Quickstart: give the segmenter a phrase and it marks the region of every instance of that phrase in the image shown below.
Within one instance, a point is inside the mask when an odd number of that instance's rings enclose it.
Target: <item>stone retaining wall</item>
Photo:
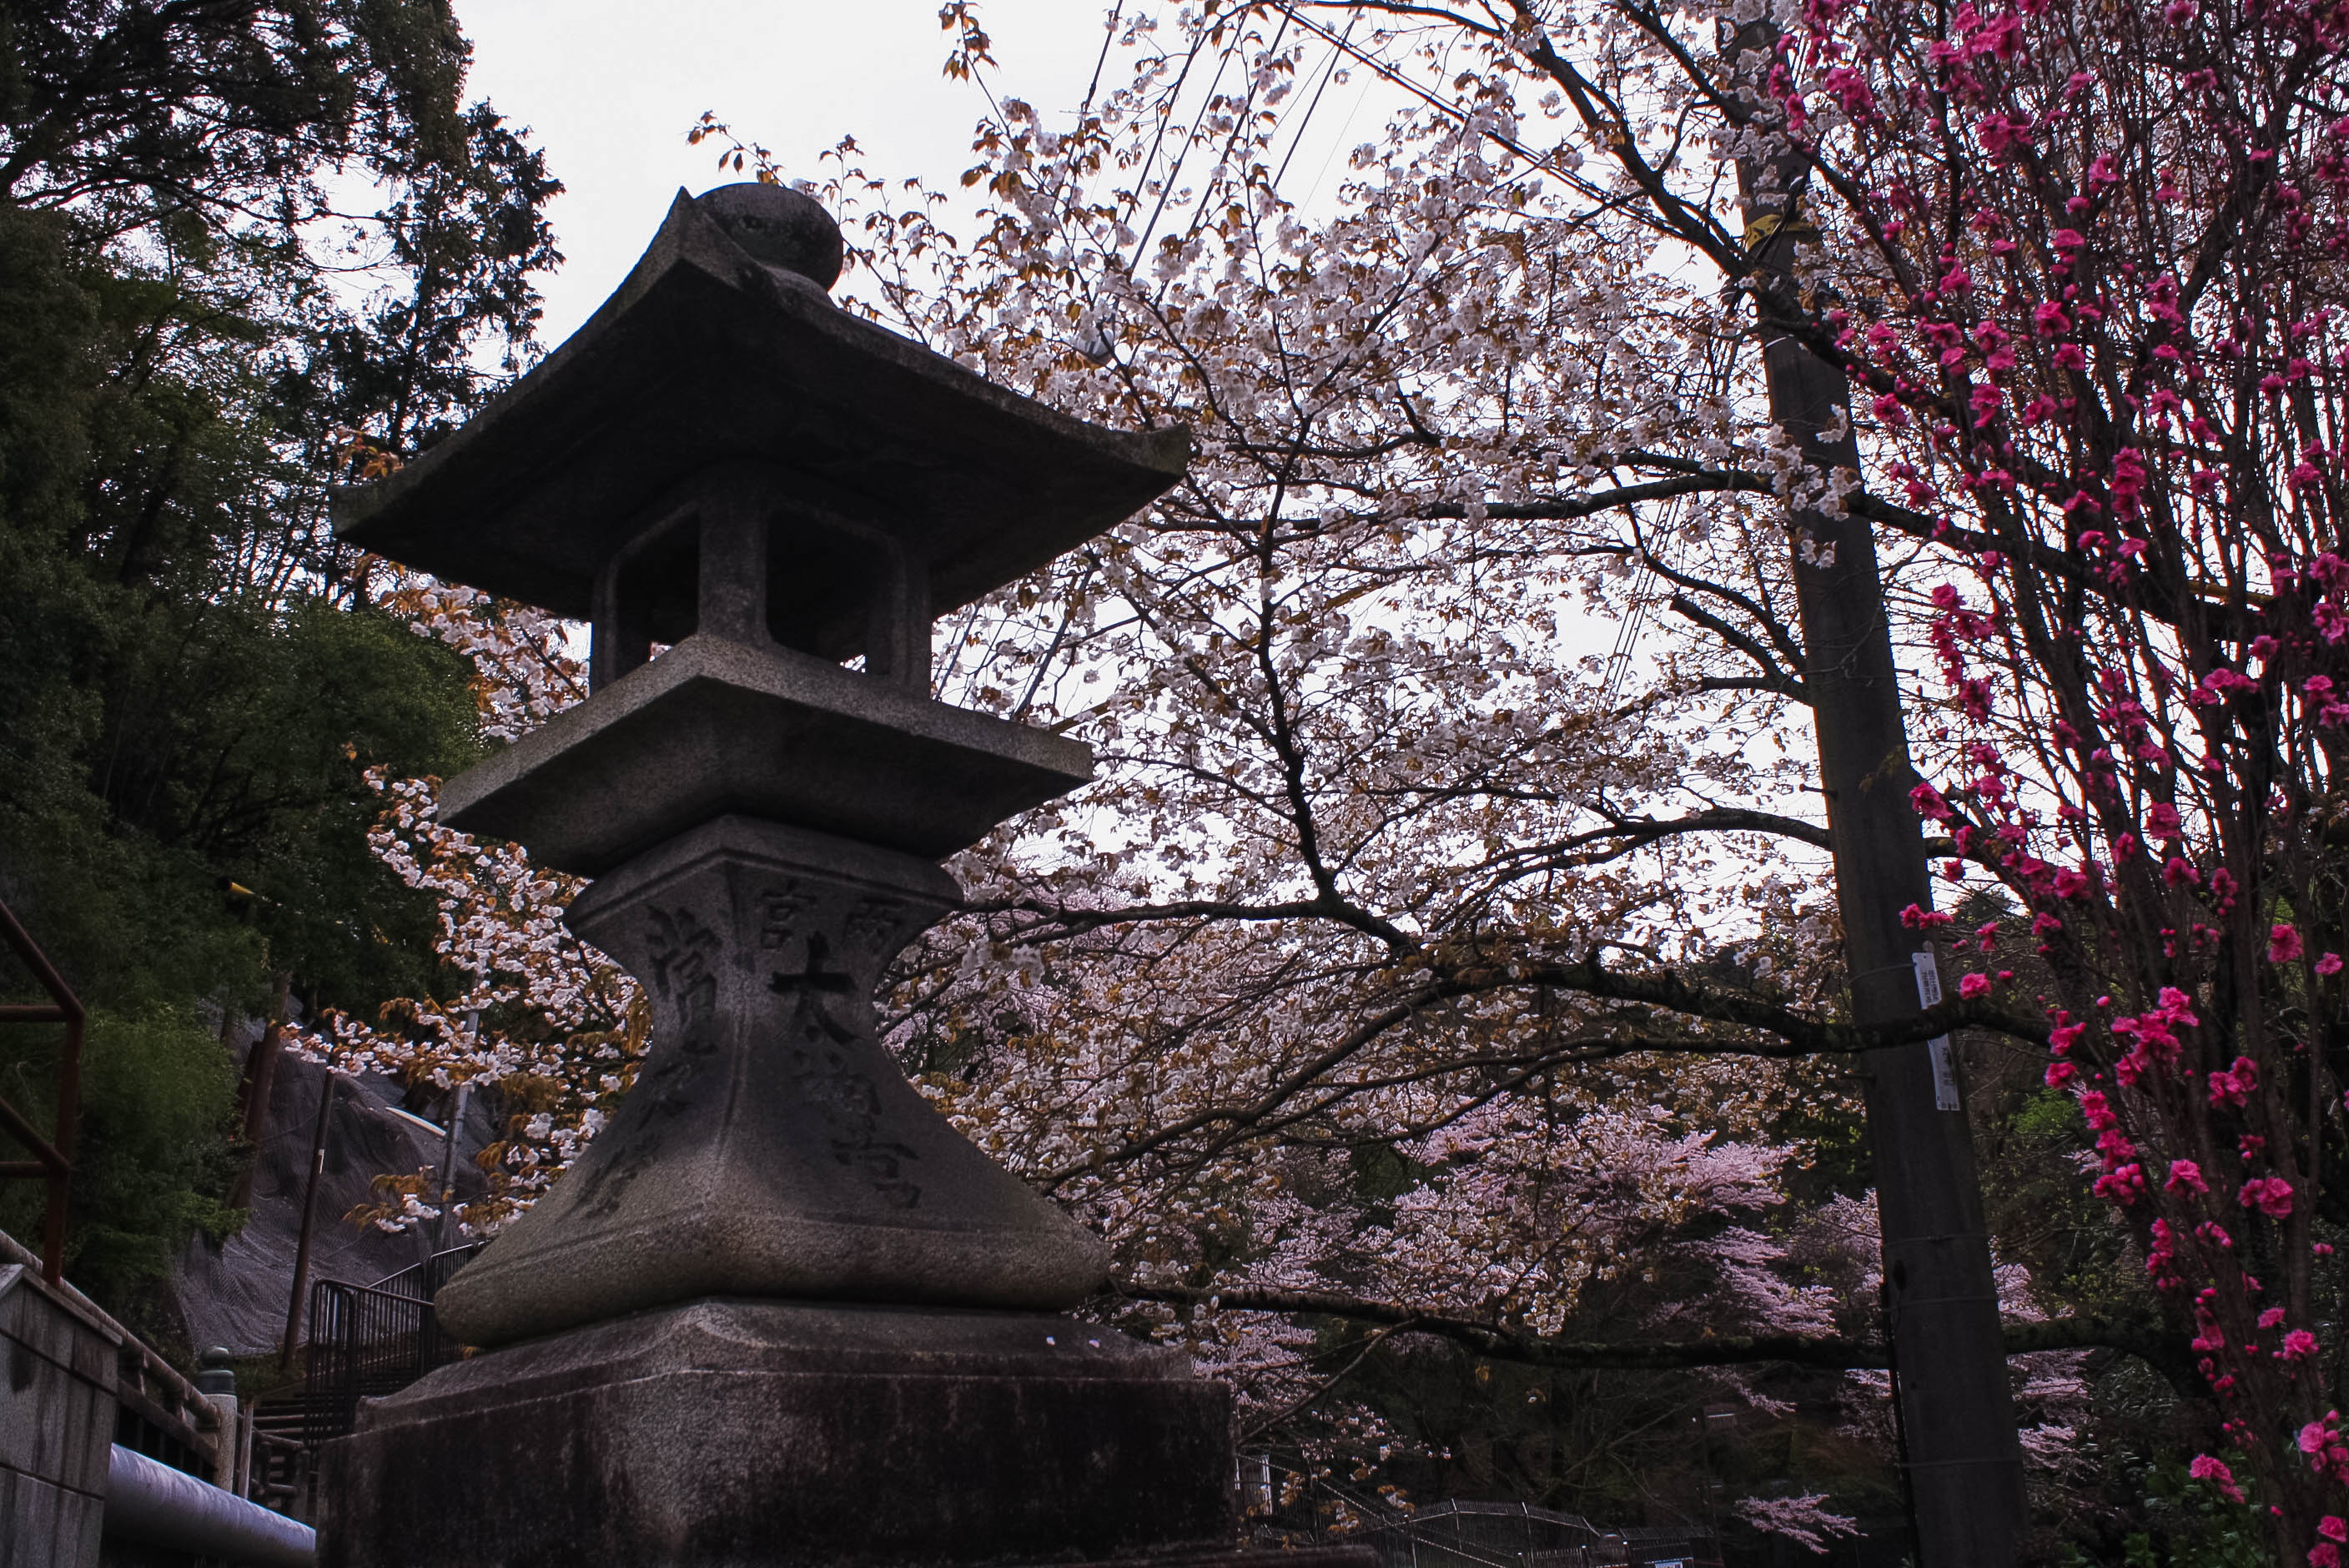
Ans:
[[[119,1343],[113,1330],[47,1285],[36,1271],[19,1264],[0,1264],[0,1568],[97,1568],[110,1452],[117,1415],[115,1386]]]

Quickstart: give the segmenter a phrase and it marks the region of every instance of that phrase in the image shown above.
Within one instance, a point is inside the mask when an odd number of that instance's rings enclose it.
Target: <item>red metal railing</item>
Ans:
[[[0,1130],[12,1135],[33,1153],[32,1161],[0,1161],[0,1178],[38,1178],[49,1185],[43,1241],[43,1273],[52,1285],[62,1282],[68,1181],[78,1108],[80,1067],[85,1016],[83,1006],[5,903],[0,903],[0,938],[16,954],[53,1001],[47,1005],[0,1005],[0,1024],[62,1024],[67,1033],[60,1065],[55,1127],[46,1139],[26,1116],[0,1099]]]

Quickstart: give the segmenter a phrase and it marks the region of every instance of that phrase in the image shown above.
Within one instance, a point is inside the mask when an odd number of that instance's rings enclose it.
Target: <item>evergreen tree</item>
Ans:
[[[438,0],[323,5],[0,4],[0,892],[95,1012],[70,1247],[77,1281],[127,1311],[193,1222],[225,1228],[235,1069],[214,1021],[268,1010],[282,980],[300,1006],[370,1011],[387,997],[435,991],[434,908],[369,854],[370,769],[429,777],[463,766],[481,746],[471,665],[369,599],[369,562],[334,544],[324,523],[328,485],[438,438],[533,348],[536,275],[558,262],[543,209],[559,189],[524,134],[460,96],[468,46]],[[52,1094],[55,1040],[0,1032],[0,1095],[39,1117]],[[0,1188],[0,1226],[27,1234],[37,1191]],[[328,190],[372,191],[375,211],[360,219],[336,211]]]

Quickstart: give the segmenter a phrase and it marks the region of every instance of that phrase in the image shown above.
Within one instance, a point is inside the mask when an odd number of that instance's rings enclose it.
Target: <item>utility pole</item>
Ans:
[[[460,1233],[455,1212],[454,1171],[458,1142],[472,1084],[469,1078],[454,1088],[451,1108],[448,1113],[441,1162],[434,1202],[440,1210],[432,1252],[436,1255],[455,1246]],[[478,1043],[480,1009],[468,1009],[464,1026],[469,1041]]]
[[[1920,1556],[1924,1568],[2012,1568],[2026,1518],[2023,1470],[1979,1179],[1967,1119],[1947,1086],[1938,1086],[1932,1048],[1922,1043],[1866,1053],[1860,1063],[1881,1226],[1888,1335],[1898,1349],[1897,1395]],[[1872,529],[1863,519],[1797,505],[1790,514],[1798,610],[1856,1025],[1895,1024],[1920,1012],[1916,953],[1930,944],[1900,923],[1907,906],[1931,907],[1931,880],[1920,822],[1908,797],[1914,781]],[[1742,160],[1738,167],[1770,412],[1814,472],[1859,471],[1847,376],[1806,349],[1788,328],[1805,311],[1794,263],[1796,241],[1810,231],[1798,205],[1806,162],[1792,150],[1771,161]],[[1742,30],[1731,57],[1773,59],[1776,31],[1764,22]]]
[[[292,1290],[279,1361],[280,1370],[289,1367],[302,1331],[305,1298],[307,1284],[317,1195],[322,1177],[329,1116],[339,1083],[339,1077],[330,1066],[326,1068],[316,1121],[295,1263]]]

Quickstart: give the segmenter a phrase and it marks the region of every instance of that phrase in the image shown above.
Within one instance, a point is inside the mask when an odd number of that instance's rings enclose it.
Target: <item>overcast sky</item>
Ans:
[[[548,305],[540,337],[550,348],[569,335],[617,284],[650,239],[678,186],[698,192],[738,176],[716,171],[714,152],[687,147],[685,134],[703,110],[715,110],[746,138],[767,146],[792,177],[821,178],[818,156],[846,134],[858,139],[868,171],[951,182],[971,161],[969,131],[987,106],[978,88],[940,76],[949,40],[938,26],[936,0],[868,0],[850,5],[814,0],[457,0],[458,19],[475,45],[471,94],[490,98],[510,120],[530,127],[566,189],[550,213],[566,264],[543,286]],[[1072,110],[1082,98],[1100,53],[1105,8],[1095,0],[987,0],[980,12],[1003,70],[993,86],[1050,112]]]

